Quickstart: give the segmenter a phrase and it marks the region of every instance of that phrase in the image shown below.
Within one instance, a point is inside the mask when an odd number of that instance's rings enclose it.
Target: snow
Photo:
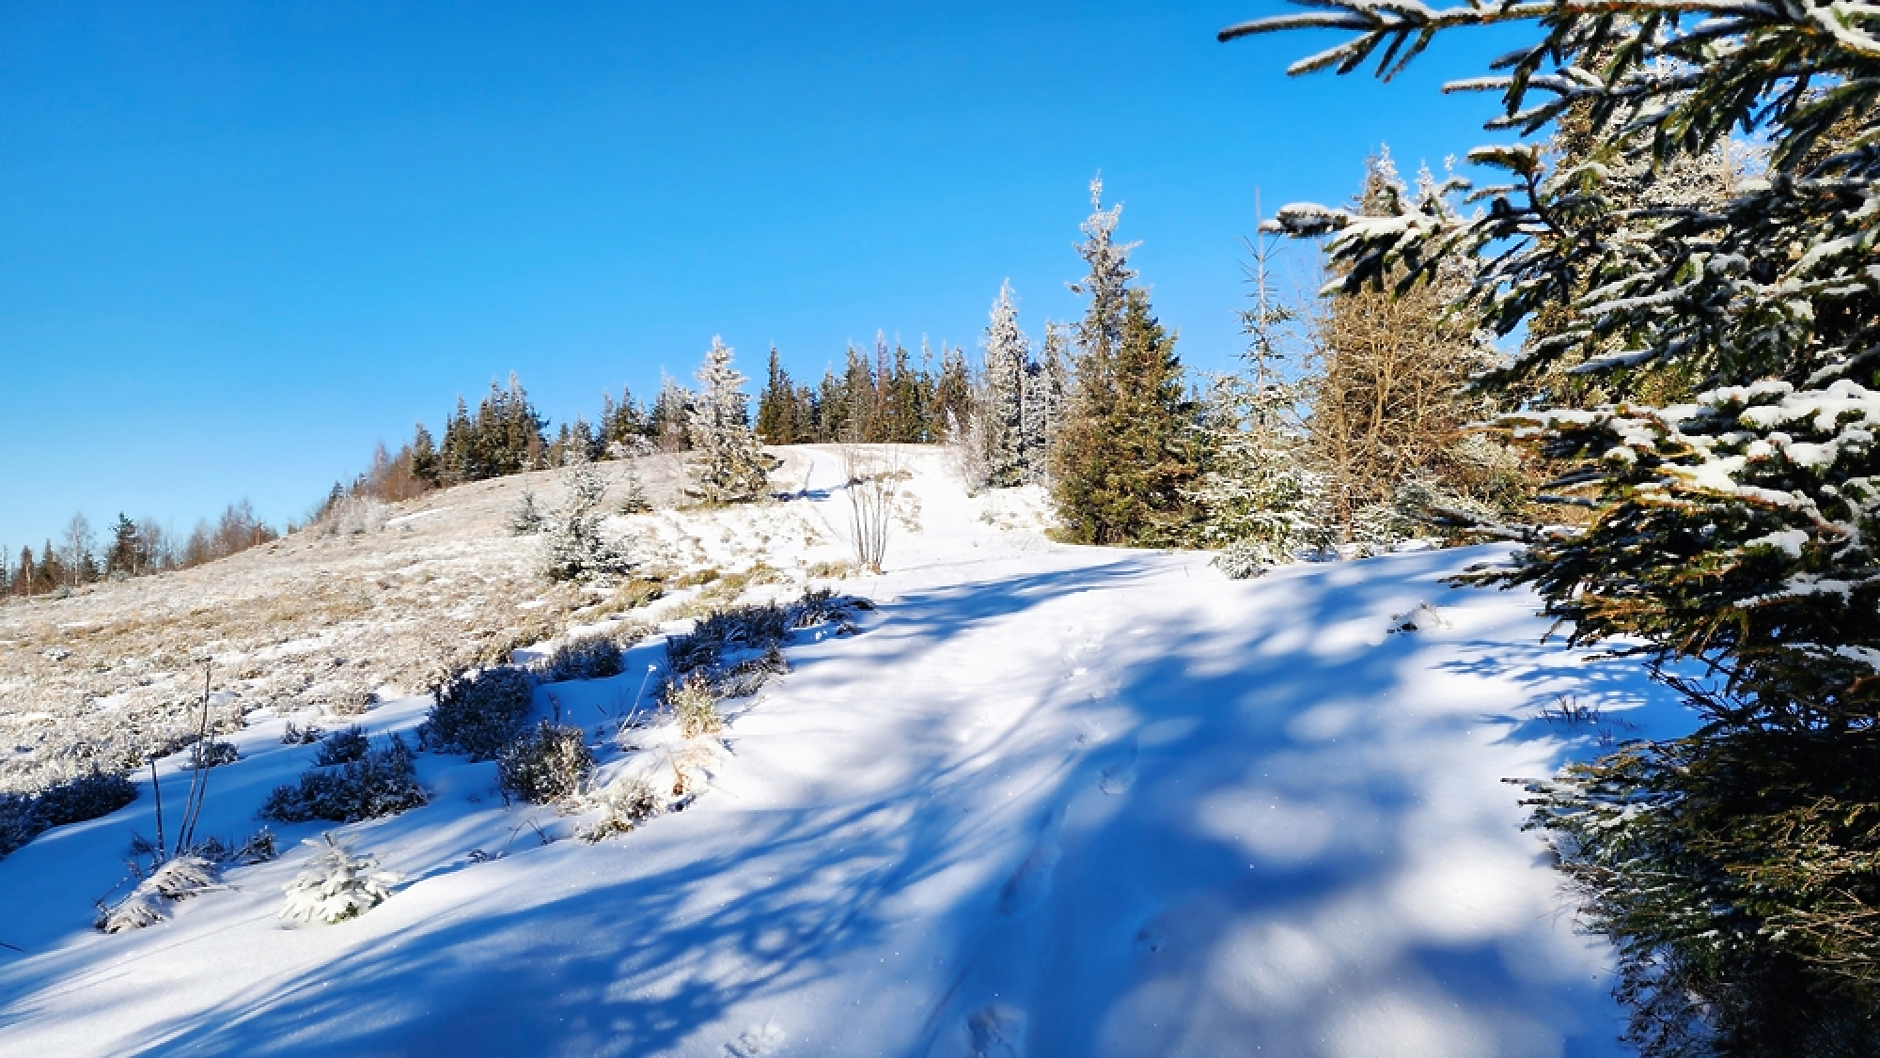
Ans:
[[[794,670],[726,709],[730,726],[692,806],[594,846],[567,840],[575,823],[542,806],[503,806],[490,764],[423,753],[417,764],[433,803],[398,817],[327,829],[404,880],[381,906],[341,924],[286,928],[277,916],[322,826],[279,827],[282,859],[223,872],[226,889],[174,904],[172,919],[112,937],[90,930],[94,901],[118,884],[130,833],[154,834],[150,792],[113,816],[48,832],[0,863],[1,940],[27,953],[0,952],[0,1052],[24,1054],[131,1054],[1005,1055],[1574,1056],[1620,1054],[1609,950],[1574,930],[1571,910],[1506,778],[1544,776],[1604,738],[1667,729],[1679,716],[1633,662],[1596,658],[1547,642],[1531,595],[1448,587],[1445,577],[1506,552],[1487,547],[1278,568],[1257,581],[1226,581],[1201,554],[1062,547],[1043,538],[1006,493],[967,498],[930,451],[909,450],[916,515],[898,521],[883,574],[841,585],[878,603],[853,636],[803,634],[785,650]],[[243,835],[265,793],[309,765],[316,747],[279,744],[284,718],[258,712],[233,736],[243,759],[213,771],[200,833]],[[543,688],[572,722],[591,725],[631,710],[661,652],[656,640],[629,651],[622,676]],[[806,490],[763,517],[799,516],[839,537],[848,517],[837,453],[809,449]],[[414,728],[429,704],[416,696],[379,704],[358,720],[374,735]],[[1610,728],[1565,725],[1541,714],[1566,696],[1596,708]],[[178,756],[164,765],[172,805],[185,784]]]

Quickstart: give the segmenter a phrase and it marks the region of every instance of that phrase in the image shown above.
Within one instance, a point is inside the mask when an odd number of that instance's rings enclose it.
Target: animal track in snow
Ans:
[[[1026,859],[1008,881],[1000,894],[998,909],[1000,914],[1010,916],[1021,914],[1039,904],[1051,892],[1053,871],[1062,856],[1057,834],[1062,822],[1061,812],[1053,808],[1046,816],[1040,828],[1040,836]]]
[[[1023,1036],[1025,1021],[1023,1013],[1018,1009],[1000,1004],[990,1004],[969,1015],[966,1024],[972,1058],[1023,1058]]]
[[[726,1044],[723,1049],[726,1058],[752,1058],[773,1053],[780,1049],[785,1040],[783,1029],[773,1024],[766,1024],[746,1031],[736,1040]]]
[[[1138,751],[1137,737],[1132,734],[1126,741],[1123,750],[1123,758],[1107,766],[1102,770],[1098,786],[1104,794],[1117,795],[1127,792],[1135,782]]]

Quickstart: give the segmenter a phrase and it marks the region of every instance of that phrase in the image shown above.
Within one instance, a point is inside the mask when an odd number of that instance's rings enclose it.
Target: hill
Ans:
[[[1200,555],[1057,546],[1040,535],[1037,496],[1017,491],[968,499],[931,449],[901,452],[907,472],[883,576],[825,577],[846,554],[848,480],[832,450],[794,449],[778,478],[788,497],[754,508],[615,516],[607,526],[662,572],[670,596],[634,609],[620,595],[549,586],[531,573],[535,543],[502,527],[524,487],[555,503],[555,473],[434,493],[361,535],[298,538],[195,571],[0,611],[7,669],[8,782],[47,772],[76,739],[129,747],[151,727],[184,723],[200,651],[233,677],[218,705],[241,759],[212,770],[202,833],[246,835],[267,792],[310,766],[315,748],[280,741],[288,722],[359,723],[375,736],[412,731],[426,716],[425,674],[470,660],[539,659],[570,629],[632,641],[620,676],[537,686],[536,710],[582,724],[607,776],[641,775],[688,788],[661,816],[593,845],[572,839],[595,818],[499,797],[495,764],[430,752],[416,758],[428,806],[350,825],[279,825],[280,859],[226,870],[221,888],[175,904],[171,919],[122,935],[92,931],[93,900],[122,888],[129,841],[155,827],[147,772],[137,801],[110,816],[49,831],[0,862],[1,940],[23,951],[0,953],[0,1051],[43,1054],[1106,1055],[1550,1056],[1620,1054],[1607,950],[1580,935],[1507,777],[1550,775],[1566,755],[1678,721],[1635,665],[1547,645],[1530,595],[1448,587],[1446,576],[1507,553],[1486,547],[1282,568],[1257,581],[1227,581]],[[791,670],[723,706],[724,732],[685,739],[670,718],[622,724],[646,703],[648,667],[669,665],[665,641],[729,595],[786,600],[819,585],[868,599],[843,621],[800,630],[781,649]],[[390,899],[353,922],[286,928],[282,897],[323,829],[376,854],[403,878]],[[172,803],[186,780],[179,753],[162,762]]]

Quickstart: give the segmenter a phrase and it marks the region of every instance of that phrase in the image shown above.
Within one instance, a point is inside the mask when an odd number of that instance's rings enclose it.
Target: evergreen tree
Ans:
[[[982,419],[983,460],[987,479],[983,484],[996,488],[1017,486],[1025,482],[1024,421],[1024,392],[1030,361],[1029,341],[1019,328],[1009,280],[1005,282],[993,305],[983,343],[984,369],[979,408]]]
[[[1067,335],[1063,325],[1047,321],[1043,352],[1039,362],[1028,365],[1023,384],[1020,442],[1024,480],[1028,483],[1045,483],[1049,478],[1050,455],[1062,426],[1066,396],[1071,379],[1069,362],[1066,351]]]
[[[760,396],[756,433],[767,444],[796,444],[806,439],[805,420],[799,402],[800,392],[787,372],[781,365],[779,352],[774,343],[770,348],[767,382]]]
[[[1511,569],[1482,579],[1533,586],[1578,644],[1615,640],[1683,695],[1702,723],[1685,738],[1634,742],[1531,788],[1536,815],[1581,895],[1587,923],[1616,941],[1632,1039],[1646,1055],[1818,1056],[1880,1053],[1880,691],[1880,391],[1880,290],[1873,273],[1880,184],[1880,55],[1872,10],[1855,5],[1656,4],[1649,0],[1439,9],[1360,0],[1326,0],[1321,11],[1235,27],[1223,35],[1318,26],[1356,33],[1297,68],[1352,70],[1383,47],[1386,72],[1400,67],[1437,33],[1457,26],[1534,20],[1534,41],[1498,63],[1507,130],[1535,137],[1577,104],[1621,165],[1572,163],[1550,175],[1542,142],[1481,147],[1471,157],[1511,174],[1480,216],[1462,217],[1429,201],[1399,203],[1383,217],[1319,207],[1290,207],[1279,220],[1296,235],[1329,235],[1348,287],[1436,270],[1455,249],[1483,262],[1472,288],[1477,317],[1505,335],[1548,313],[1541,335],[1494,383],[1556,399],[1551,373],[1566,367],[1623,399],[1564,409],[1531,406],[1506,421],[1572,470],[1556,485],[1594,508],[1585,526],[1539,534]],[[1616,172],[1704,158],[1738,128],[1769,143],[1768,173],[1718,202],[1653,203],[1606,192]],[[1655,373],[1676,403],[1657,405],[1631,382]],[[1674,677],[1662,666],[1681,658],[1704,679]]]
[[[1186,539],[1195,513],[1188,494],[1199,471],[1191,434],[1197,411],[1185,396],[1182,367],[1174,349],[1174,338],[1154,319],[1146,292],[1126,288],[1116,346],[1085,350],[1078,363],[1076,392],[1057,454],[1053,496],[1066,539],[1079,543],[1148,546],[1174,545]]]
[[[111,542],[106,553],[105,572],[107,576],[114,575],[135,576],[144,571],[143,557],[139,553],[138,527],[121,512],[111,531]]]
[[[943,346],[940,372],[936,383],[933,404],[933,418],[936,424],[936,435],[949,430],[962,431],[975,416],[972,377],[963,350],[958,347],[947,348]],[[948,437],[948,441],[957,443],[958,438]]]
[[[662,452],[682,452],[688,447],[689,425],[694,395],[662,372],[662,384],[651,414],[650,430],[654,442]]]
[[[845,373],[842,379],[842,395],[845,405],[843,410],[841,427],[834,439],[851,443],[867,443],[879,440],[878,397],[875,378],[867,357],[851,343],[847,350]]]
[[[1186,493],[1197,473],[1192,430],[1197,412],[1184,393],[1182,368],[1174,350],[1174,340],[1154,318],[1147,294],[1127,285],[1133,276],[1126,259],[1133,246],[1116,243],[1113,236],[1121,208],[1102,209],[1100,178],[1091,182],[1093,213],[1083,226],[1086,238],[1077,248],[1091,271],[1073,289],[1091,299],[1078,330],[1079,345],[1073,395],[1053,460],[1053,498],[1065,538],[1075,543],[1157,545],[1179,542],[1188,532],[1194,513]]]
[[[603,451],[608,452],[616,451],[615,445],[632,452],[654,433],[647,413],[634,397],[630,388],[623,386],[621,399],[616,405],[610,394],[603,394],[603,410],[600,422],[600,438]]]
[[[850,405],[844,380],[831,367],[826,369],[817,391],[815,440],[825,443],[849,440],[849,417]]]
[[[721,504],[752,501],[766,495],[769,462],[748,424],[746,399],[741,387],[746,378],[731,366],[732,352],[716,335],[697,376],[702,386],[691,412],[690,439],[695,456],[689,465],[692,484],[690,493],[707,504]]]
[[[410,446],[409,466],[412,475],[431,488],[440,485],[443,467],[432,437],[422,422],[418,422],[415,427],[413,439]]]

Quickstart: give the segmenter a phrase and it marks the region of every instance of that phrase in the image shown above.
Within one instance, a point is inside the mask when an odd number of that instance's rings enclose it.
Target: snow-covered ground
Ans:
[[[1035,495],[967,498],[930,451],[909,453],[912,477],[882,575],[840,585],[877,602],[854,636],[803,634],[786,651],[794,670],[737,704],[699,800],[621,837],[585,846],[549,808],[503,805],[491,765],[425,753],[418,766],[433,803],[400,816],[333,829],[406,878],[394,897],[356,921],[287,929],[276,915],[320,825],[277,827],[286,855],[226,873],[227,888],[177,904],[174,919],[118,936],[90,931],[94,900],[121,882],[131,832],[154,833],[150,792],[113,816],[48,832],[0,863],[0,954],[0,1054],[449,1054],[921,1056],[1286,1055],[1506,1058],[1622,1054],[1604,946],[1581,936],[1507,777],[1549,775],[1565,757],[1679,721],[1634,663],[1596,660],[1542,639],[1529,594],[1446,587],[1444,577],[1506,553],[1487,547],[1290,567],[1251,582],[1226,581],[1201,555],[1063,547],[1038,535]],[[202,833],[247,834],[263,795],[311,763],[313,748],[279,743],[286,716],[263,708],[233,737],[244,759],[214,771]],[[846,535],[848,506],[834,452],[796,452],[802,494],[750,517]],[[599,724],[637,696],[647,666],[664,658],[656,639],[631,652],[625,676],[540,690],[578,723]],[[429,702],[415,696],[381,704],[359,719],[373,734],[414,728]],[[698,532],[702,553],[724,543]]]

